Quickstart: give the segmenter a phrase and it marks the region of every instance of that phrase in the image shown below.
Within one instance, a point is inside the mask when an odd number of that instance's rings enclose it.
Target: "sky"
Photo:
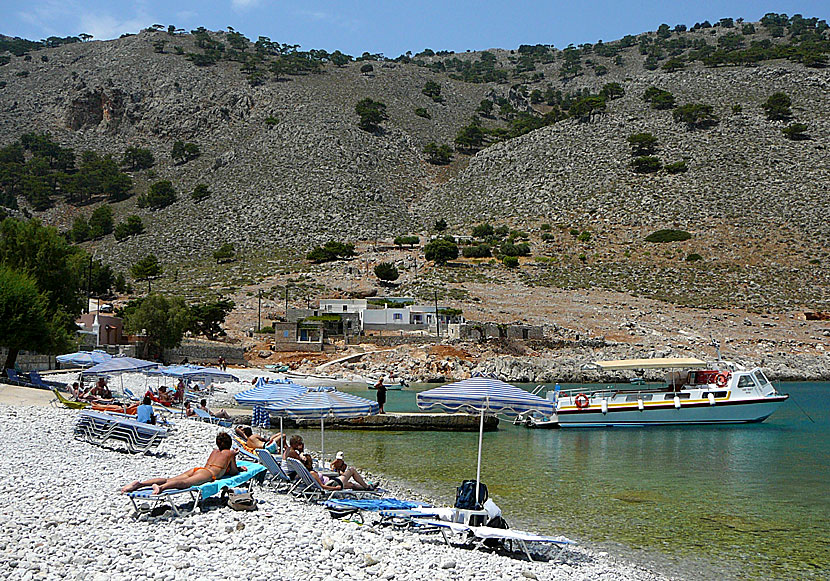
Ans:
[[[339,50],[357,56],[366,51],[394,58],[408,51],[419,52],[425,48],[459,52],[492,48],[516,48],[521,44],[551,44],[561,49],[570,44],[615,40],[625,35],[654,30],[662,23],[691,25],[706,20],[713,22],[727,16],[757,22],[767,11],[830,19],[830,0],[778,1],[755,0],[691,1],[653,0],[621,0],[543,1],[503,0],[499,2],[420,0],[415,2],[353,1],[349,0],[288,2],[273,0],[0,0],[0,34],[38,40],[51,36],[90,34],[97,40],[116,38],[123,33],[134,33],[153,24],[171,25],[188,30],[203,26],[213,31],[231,27],[253,40],[265,35],[274,41],[301,45],[303,49]]]

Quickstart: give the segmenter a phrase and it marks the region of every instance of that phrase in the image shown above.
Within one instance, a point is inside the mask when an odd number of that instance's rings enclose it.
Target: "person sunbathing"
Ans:
[[[252,450],[266,448],[271,448],[276,449],[275,447],[282,439],[283,447],[285,449],[285,436],[283,433],[279,432],[267,440],[258,435],[253,433],[251,427],[247,426],[239,426],[234,430],[238,436],[245,441],[246,447]]]
[[[126,493],[150,486],[155,495],[170,489],[185,489],[214,481],[225,476],[233,476],[247,469],[243,466],[239,468],[236,463],[237,450],[231,450],[231,436],[226,432],[220,432],[216,437],[217,450],[213,450],[209,456],[205,466],[192,468],[177,476],[166,478],[161,477],[142,481],[135,481],[123,487],[120,492]]]
[[[303,463],[311,474],[324,490],[340,490],[347,489],[359,491],[368,491],[375,490],[378,486],[366,482],[358,472],[354,468],[348,467],[339,476],[331,478],[325,475],[320,475],[317,471],[313,470],[313,459],[309,456],[304,456]],[[354,482],[350,481],[354,478]]]
[[[170,407],[173,403],[173,399],[166,386],[161,386],[159,389],[158,402],[165,406]]]
[[[222,419],[231,419],[231,417],[226,410],[222,409],[217,412],[216,411],[212,412],[207,406],[207,399],[201,399],[199,408],[210,415],[210,416]]]

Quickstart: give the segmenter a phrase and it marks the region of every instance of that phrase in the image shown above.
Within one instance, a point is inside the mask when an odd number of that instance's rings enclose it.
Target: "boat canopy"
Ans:
[[[662,369],[666,368],[683,369],[690,369],[707,367],[707,363],[701,360],[694,358],[653,358],[651,359],[639,359],[619,360],[597,361],[590,365],[590,366],[602,371],[623,370],[650,369]]]

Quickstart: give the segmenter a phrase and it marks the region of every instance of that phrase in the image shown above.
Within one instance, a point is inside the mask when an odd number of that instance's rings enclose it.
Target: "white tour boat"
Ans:
[[[598,361],[592,364],[593,368],[603,371],[666,369],[666,385],[652,389],[645,385],[634,387],[629,385],[619,389],[610,387],[594,391],[585,389],[565,391],[549,391],[546,398],[556,403],[556,420],[560,427],[586,427],[742,423],[761,422],[771,415],[789,396],[777,392],[759,367],[748,370],[737,364],[721,360],[711,363],[691,358],[658,358],[632,360]]]

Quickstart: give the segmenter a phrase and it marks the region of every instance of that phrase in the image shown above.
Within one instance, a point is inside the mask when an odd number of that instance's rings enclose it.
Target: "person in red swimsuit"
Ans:
[[[169,489],[184,489],[213,481],[224,476],[232,476],[246,470],[244,466],[239,468],[236,464],[236,458],[237,450],[231,450],[231,436],[225,432],[220,432],[216,437],[217,450],[212,451],[205,466],[192,468],[177,476],[166,478],[162,477],[150,479],[145,481],[135,481],[123,487],[120,492],[125,493],[151,486],[155,495]]]

